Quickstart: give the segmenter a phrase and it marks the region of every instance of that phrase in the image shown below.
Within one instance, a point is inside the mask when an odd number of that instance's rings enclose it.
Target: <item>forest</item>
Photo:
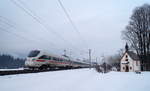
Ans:
[[[11,69],[20,68],[24,67],[25,59],[21,58],[13,57],[12,55],[6,54],[0,54],[0,69]]]

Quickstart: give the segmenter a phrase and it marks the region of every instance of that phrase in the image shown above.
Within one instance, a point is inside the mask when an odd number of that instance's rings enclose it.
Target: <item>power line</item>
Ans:
[[[38,44],[38,45],[42,43],[36,40],[30,39],[16,33],[12,32],[9,31],[1,27],[0,26],[0,31],[2,31],[10,34],[20,39],[26,40],[31,42],[32,44],[33,42]],[[55,49],[57,48],[55,48],[51,46],[50,47]],[[40,45],[42,48],[44,47]],[[57,50],[58,50],[59,49],[57,49]],[[50,51],[51,51],[51,50],[50,49]]]
[[[40,20],[39,17],[32,12],[34,11],[31,11],[28,7],[28,10],[27,10],[19,4],[14,0],[9,0],[22,10],[30,16],[37,22],[46,29],[44,30],[47,30],[49,33],[49,30],[51,30],[51,32],[57,36],[60,36],[58,37],[64,41],[64,42],[68,42],[73,48],[77,49],[79,48],[76,48],[76,47],[72,45],[72,43],[64,39],[61,35],[54,31],[52,31],[54,29],[51,29],[53,28],[49,29],[49,27],[48,27],[44,24],[41,22],[41,18]],[[17,0],[21,3],[24,3],[19,1],[21,0]],[[27,8],[27,7],[26,6],[26,8]]]
[[[0,20],[0,22],[2,22],[11,27],[12,27],[12,28],[17,30],[17,28],[13,25],[5,21]],[[47,42],[54,46],[55,46],[55,44],[47,40],[46,39]],[[43,40],[43,38],[39,37],[40,40]],[[3,19],[5,18],[1,16],[0,17],[0,18],[4,18]],[[6,18],[5,19],[7,19],[8,22],[8,19]],[[34,36],[35,38],[35,35]]]
[[[59,3],[66,16],[70,22],[74,29],[77,33],[83,42],[83,44],[84,42],[86,46],[88,46],[86,41],[85,40],[81,35],[81,33],[80,33],[78,28],[77,28],[75,24],[71,18],[69,14],[65,8],[62,2],[60,1],[62,0],[58,0]]]
[[[6,17],[0,16],[0,22],[1,22],[16,30],[18,30],[15,25],[17,24],[14,21],[11,21],[5,17]],[[33,37],[31,41],[30,38],[29,39],[23,36],[22,36],[19,34],[18,33],[15,33],[11,31],[9,31],[3,28],[1,28],[1,31],[3,31],[10,34],[12,34],[13,36],[16,36],[17,38],[20,38],[24,40],[28,40],[32,42],[36,42],[33,40]],[[52,48],[56,49],[60,51],[61,50],[55,47],[49,46]],[[38,38],[38,40],[42,41],[41,40],[44,40],[42,38]],[[38,41],[36,41],[38,44],[42,44],[41,42]],[[8,23],[10,22],[13,23],[13,24]],[[63,48],[62,50],[64,50]],[[35,38],[35,35],[34,35]],[[14,24],[15,24],[15,25]],[[21,30],[22,30],[22,29]],[[27,35],[27,34],[26,34]]]
[[[0,26],[0,30],[6,32],[15,36],[22,39],[30,41],[34,41],[32,40],[28,39],[15,33],[9,31],[1,27]]]
[[[16,5],[16,6],[22,10],[27,14],[30,16],[43,27],[45,28],[46,31],[47,29],[48,33],[50,29],[51,31],[49,32],[51,32],[57,36],[58,36],[58,38],[62,39],[64,42],[70,44],[70,46],[73,46],[71,47],[77,50],[82,51],[84,50],[81,50],[76,47],[70,42],[64,39],[61,35],[54,31],[53,30],[52,28],[48,29],[50,28],[48,27],[44,24],[42,23],[41,18],[34,13],[33,12],[31,9],[29,9],[23,1],[17,0],[21,3],[20,4],[15,1],[16,0],[12,0],[10,1]],[[26,6],[26,10],[23,6],[19,5],[21,4],[25,6]],[[77,54],[78,54],[78,53],[77,52]]]
[[[1,28],[1,31],[4,31],[11,34],[15,35],[15,36],[25,40],[28,40],[32,42],[34,41],[35,42],[35,40],[32,40],[34,39],[24,37],[16,33],[11,32],[3,28]],[[6,18],[4,17],[0,16],[1,19],[2,17],[4,19],[5,18],[5,20],[7,20],[7,22],[6,21],[2,21],[1,20],[0,18],[0,23],[1,22],[4,23],[9,26],[16,30],[18,29],[13,25],[9,23],[8,23],[9,20]],[[50,46],[50,47],[58,50],[58,48]],[[37,38],[36,41],[38,44],[41,44],[41,42],[37,41]],[[48,42],[52,45],[54,45],[54,44],[46,40]],[[38,38],[40,41],[44,39],[41,38]],[[35,35],[34,34],[34,36],[35,36]]]
[[[15,27],[13,25],[9,23],[10,21],[6,18],[2,16],[0,16],[0,21],[3,22],[11,27]]]

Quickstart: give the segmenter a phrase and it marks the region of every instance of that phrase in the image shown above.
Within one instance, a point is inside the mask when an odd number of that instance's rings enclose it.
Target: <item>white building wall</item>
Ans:
[[[121,60],[120,64],[121,70],[119,71],[124,72],[125,72],[125,70],[126,64],[124,64],[128,62],[125,61],[127,53],[125,53]]]
[[[129,72],[133,72],[134,70],[134,62],[132,58],[128,55],[129,65],[128,63],[129,68]]]
[[[134,71],[141,71],[141,66],[140,61],[134,61],[134,65],[135,69]]]

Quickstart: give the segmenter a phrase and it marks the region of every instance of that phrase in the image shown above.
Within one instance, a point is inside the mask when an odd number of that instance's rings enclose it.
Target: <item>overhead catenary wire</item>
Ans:
[[[79,30],[76,26],[69,14],[61,1],[62,0],[58,0],[59,3],[66,16],[74,29],[82,41],[84,45],[88,47],[88,45],[84,38],[81,34]]]
[[[44,28],[46,28],[44,29],[48,31],[46,32],[51,32],[52,33],[62,40],[66,43],[71,44],[69,45],[78,50],[81,50],[76,47],[70,42],[64,39],[60,34],[56,32],[51,28],[45,25],[38,16],[34,13],[32,13],[34,12],[28,9],[28,11],[26,7],[26,9],[14,0],[9,0],[13,3],[27,14],[30,16]],[[17,0],[21,3],[23,3],[19,1],[21,0]]]
[[[2,22],[14,29],[17,30],[17,27],[14,26],[14,25],[9,23],[9,20],[7,18],[0,16],[0,22]],[[48,40],[46,40],[49,44],[51,44],[51,45],[56,46],[56,45]],[[44,39],[38,36],[38,39],[40,39],[40,40],[45,40],[45,39]],[[2,19],[5,19],[5,21],[3,20]],[[37,35],[34,35],[34,37]],[[22,28],[21,30],[23,30]],[[1,18],[3,18],[1,19]],[[7,20],[7,21],[6,21]]]
[[[8,31],[8,27],[7,29],[1,28],[0,27],[0,31],[2,31],[12,35],[20,39],[26,40],[31,42],[29,43],[31,44],[35,44],[35,42],[37,46],[37,43],[39,47],[43,42],[39,42],[42,40],[44,39],[40,38],[37,39],[35,41],[34,38],[31,38],[23,36],[22,35],[17,33],[13,31],[10,31],[10,29]],[[7,26],[13,28],[11,30],[14,29],[12,30],[17,30],[19,29],[15,26],[16,24],[14,21],[10,20],[3,16],[0,16],[0,23],[2,23],[7,25],[9,25]],[[47,45],[50,47],[48,48],[53,48],[53,50],[57,50],[60,51],[60,49],[52,46]],[[25,29],[20,29],[23,30]],[[40,41],[36,41],[39,40],[40,40]],[[43,48],[42,45],[41,47]],[[4,27],[3,25],[2,27]],[[27,34],[26,33],[26,35],[27,35]],[[34,36],[35,38],[35,35]],[[42,48],[42,50],[43,50],[43,49]],[[51,50],[51,52],[52,52],[52,51]]]
[[[44,40],[42,38],[38,38],[40,41],[39,41],[37,39],[36,40],[32,38],[28,38],[17,33],[14,33],[13,31],[9,31],[6,29],[0,27],[1,31],[3,31],[13,35],[24,40],[27,40],[33,43],[35,43],[35,42],[38,43],[38,45],[43,43],[40,42],[41,40]],[[9,26],[9,27],[12,27],[14,30],[17,30],[17,28],[15,26],[5,21],[3,21],[1,20],[2,16],[0,17],[0,22],[1,22]],[[53,48],[58,50],[58,49],[52,46],[50,46],[50,48]],[[5,19],[7,19],[7,21],[9,20],[6,18]],[[4,17],[3,17],[4,18]],[[51,43],[52,44],[52,43]],[[48,45],[49,46],[49,45]]]
[[[50,31],[54,33],[52,34],[55,34],[58,38],[59,36],[61,40],[62,39],[66,44],[68,41],[68,45],[69,44],[75,49],[81,51],[81,50],[76,47],[70,42],[63,38],[59,33],[55,32],[51,27],[50,29],[44,24],[43,23],[43,27],[49,32],[48,30],[52,30],[54,31]],[[41,18],[36,14],[32,11],[34,10],[32,10],[26,5],[27,4],[20,0],[17,1],[21,4],[24,5],[25,8],[23,9],[27,9],[31,15],[32,15],[36,18],[37,18],[37,20],[41,21],[41,24],[43,22],[42,18]],[[74,53],[77,54],[79,53]],[[63,48],[62,50],[64,50]],[[46,27],[47,28],[45,28],[45,27]],[[31,16],[31,17],[32,17],[32,16]]]
[[[44,47],[39,44],[42,44],[38,41],[31,39],[25,37],[19,34],[15,33],[11,31],[8,31],[8,30],[1,27],[0,26],[0,31],[2,31],[12,35],[18,38],[23,40],[30,41],[30,43],[34,44],[37,46],[38,43],[38,46],[42,47],[42,48]],[[48,50],[51,51],[52,53],[52,50]],[[51,48],[53,48],[52,46]],[[35,44],[35,43],[36,43],[37,44]]]
[[[29,39],[27,39],[27,38],[20,35],[16,33],[12,32],[9,31],[1,27],[0,26],[0,31],[3,31],[13,35],[17,37],[25,40],[32,41],[33,43],[33,40]]]
[[[2,16],[0,16],[0,21],[6,24],[11,27],[15,27],[13,25],[9,23],[11,21],[6,18]]]

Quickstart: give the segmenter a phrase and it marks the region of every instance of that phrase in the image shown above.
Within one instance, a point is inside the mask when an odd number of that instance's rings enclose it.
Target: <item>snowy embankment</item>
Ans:
[[[0,71],[8,71],[19,70],[24,70],[24,68],[18,68],[16,69],[0,69]]]
[[[77,69],[75,70],[60,71],[52,72],[46,72],[40,73],[26,74],[14,75],[4,76],[0,76],[0,91],[149,91],[150,87],[150,72],[144,72],[141,74],[137,74],[130,72],[131,73],[112,72],[105,74],[97,73],[95,70],[91,69]]]

